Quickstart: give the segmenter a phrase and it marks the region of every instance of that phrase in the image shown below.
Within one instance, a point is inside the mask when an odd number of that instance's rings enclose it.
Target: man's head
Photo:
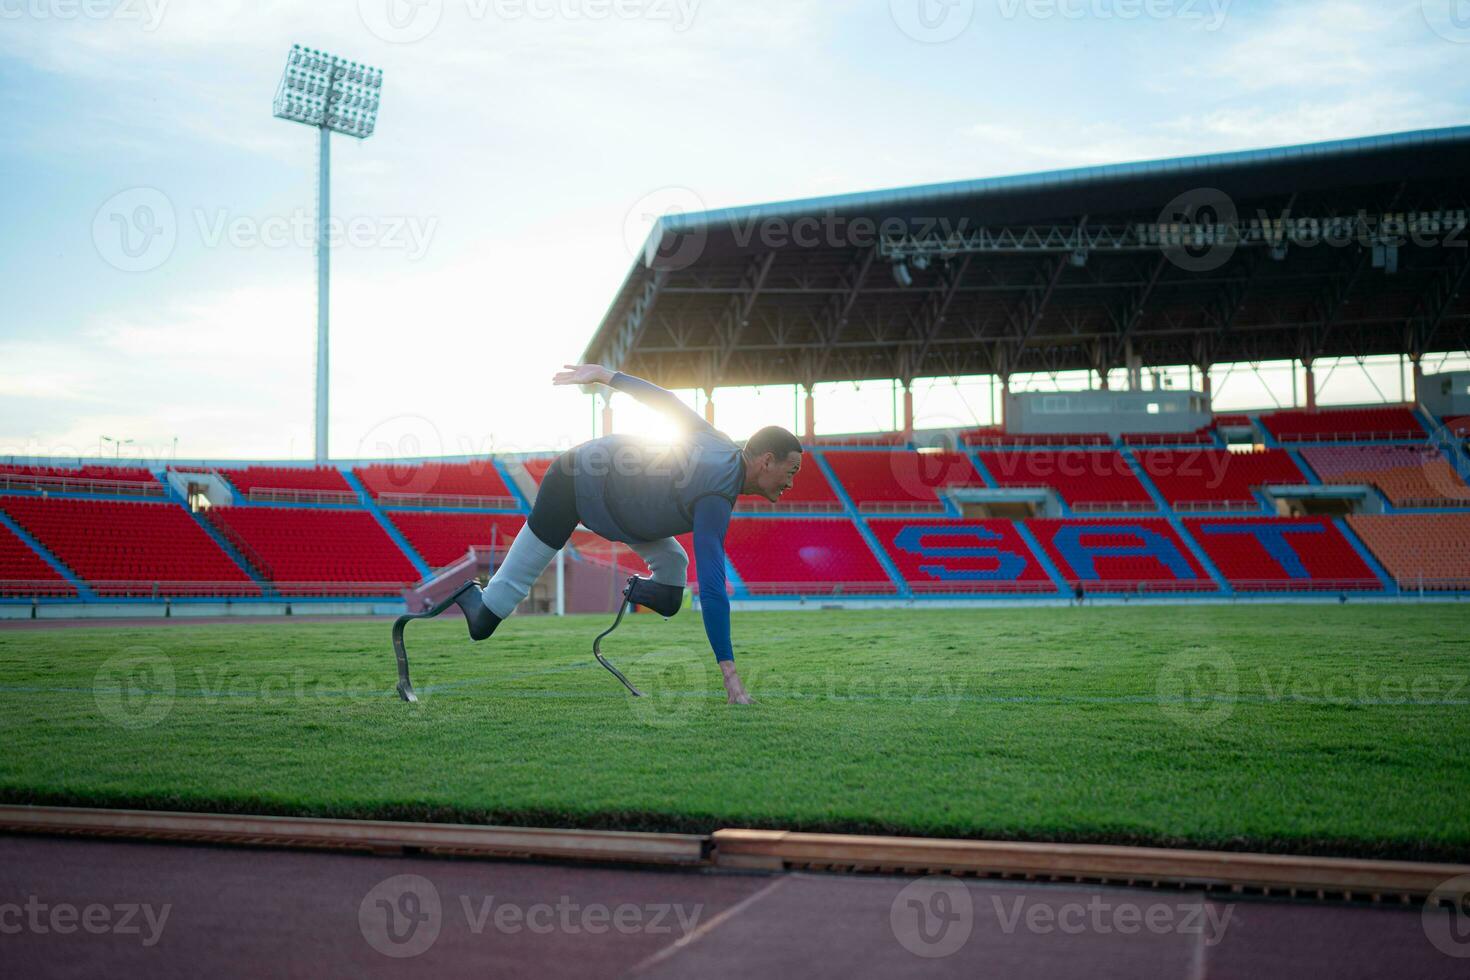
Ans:
[[[759,430],[746,442],[743,452],[745,463],[745,479],[742,492],[761,495],[774,503],[785,490],[789,489],[802,462],[802,446],[796,436],[780,426],[769,426]]]

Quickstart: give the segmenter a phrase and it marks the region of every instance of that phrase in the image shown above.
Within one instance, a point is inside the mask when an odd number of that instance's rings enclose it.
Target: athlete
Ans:
[[[580,523],[607,540],[628,544],[648,565],[651,578],[633,577],[625,594],[628,599],[669,618],[681,609],[689,558],[675,536],[693,530],[700,601],[706,635],[719,664],[730,704],[753,703],[736,672],[731,644],[724,541],[738,494],[755,494],[774,502],[790,488],[803,459],[800,441],[788,431],[775,425],[758,430],[742,447],[718,431],[669,392],[646,381],[593,364],[567,365],[552,378],[555,385],[604,384],[668,415],[680,423],[681,435],[671,446],[653,446],[629,435],[609,435],[580,445],[559,456],[545,474],[530,517],[485,589],[472,588],[458,598],[474,641],[486,639],[511,614]]]

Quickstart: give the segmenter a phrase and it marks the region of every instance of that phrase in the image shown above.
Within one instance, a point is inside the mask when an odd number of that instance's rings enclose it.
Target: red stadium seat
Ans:
[[[1217,449],[1179,449],[1175,450],[1138,450],[1134,457],[1172,509],[1218,509],[1232,507],[1258,508],[1260,504],[1252,491],[1267,484],[1299,485],[1308,483],[1307,478],[1284,449],[1240,453]]]
[[[867,524],[910,588],[916,593],[1024,593],[1055,592],[1056,586],[1017,531],[1015,522],[1008,520],[967,520],[908,517],[904,518],[873,518]]]
[[[750,593],[773,594],[893,593],[897,589],[851,520],[841,518],[737,518],[731,522],[726,542],[728,557]]]
[[[123,502],[62,498],[0,497],[0,507],[100,595],[117,596],[260,595],[260,589],[181,506],[169,503]]]
[[[210,509],[208,517],[284,595],[335,594],[389,594],[420,579],[415,567],[371,516],[362,510],[267,507],[224,507]]]
[[[0,464],[0,489],[37,490],[58,493],[88,493],[164,497],[165,486],[147,469],[139,467],[88,465],[75,467],[27,466],[12,464]]]
[[[1279,440],[1285,442],[1337,441],[1354,441],[1372,439],[1422,439],[1427,436],[1413,411],[1404,405],[1364,409],[1288,410],[1262,414],[1259,421]]]
[[[824,458],[859,510],[888,510],[941,511],[943,507],[937,492],[949,487],[985,486],[966,455],[954,452],[872,451],[826,451]]]
[[[1216,591],[1218,587],[1196,561],[1185,544],[1166,520],[1155,518],[1071,519],[1037,518],[1025,522],[1070,586],[1080,586],[1087,591]]]
[[[1234,589],[1250,591],[1378,589],[1383,585],[1328,517],[1283,518],[1186,518],[1185,527]]]
[[[76,594],[75,588],[45,560],[7,527],[0,525],[0,596],[71,596]]]
[[[358,498],[339,470],[333,467],[281,467],[254,466],[241,469],[222,469],[218,471],[245,499],[254,501],[356,503]]]
[[[395,511],[387,511],[388,517],[427,564],[436,569],[449,565],[462,558],[471,546],[490,548],[498,559],[510,545],[526,520],[524,516],[514,515]]]
[[[1154,508],[1152,500],[1121,454],[1110,450],[1080,450],[1025,450],[978,452],[977,457],[1000,487],[1047,487],[1053,489],[1073,509],[1144,510]]]
[[[466,462],[385,463],[359,467],[354,471],[368,492],[381,503],[388,506],[422,506],[429,505],[508,508],[517,507],[519,502],[501,476],[493,461],[486,459]]]

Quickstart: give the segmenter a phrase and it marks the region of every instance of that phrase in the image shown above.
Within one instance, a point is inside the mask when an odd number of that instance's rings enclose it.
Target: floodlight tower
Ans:
[[[330,135],[333,131],[362,140],[373,135],[380,98],[383,71],[297,44],[292,47],[272,105],[276,117],[316,127],[319,131],[318,206],[316,243],[318,284],[317,303],[317,342],[315,408],[315,458],[320,464],[328,459],[329,297]]]

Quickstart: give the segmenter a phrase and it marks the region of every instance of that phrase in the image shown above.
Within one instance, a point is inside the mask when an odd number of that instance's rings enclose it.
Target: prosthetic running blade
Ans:
[[[623,673],[602,655],[600,648],[601,641],[620,625],[631,603],[625,598],[620,604],[616,618],[610,627],[594,638],[592,646],[594,655],[598,662],[616,677],[628,690],[634,697],[643,697],[642,692],[635,688]]]
[[[475,581],[467,582],[447,598],[424,612],[399,616],[392,629],[392,639],[396,657],[398,674],[397,692],[401,699],[407,702],[417,702],[418,698],[414,692],[410,678],[408,659],[404,642],[404,631],[407,623],[413,620],[433,618],[439,615],[455,603],[460,596],[475,585]]]

